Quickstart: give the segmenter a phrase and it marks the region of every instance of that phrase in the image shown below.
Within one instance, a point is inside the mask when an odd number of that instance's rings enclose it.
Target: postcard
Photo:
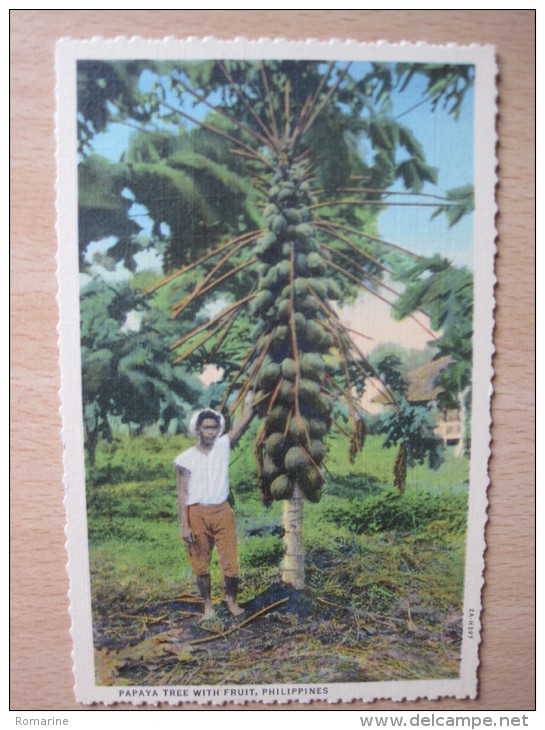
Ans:
[[[76,700],[83,704],[286,703],[468,698],[476,697],[485,545],[492,380],[495,230],[496,63],[492,46],[272,40],[98,38],[59,41],[57,48],[57,195],[59,335],[67,544]]]

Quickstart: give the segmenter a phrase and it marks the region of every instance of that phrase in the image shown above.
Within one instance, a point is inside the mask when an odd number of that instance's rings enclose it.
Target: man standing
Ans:
[[[185,542],[199,592],[204,601],[204,619],[214,616],[211,594],[209,567],[212,549],[216,545],[224,580],[224,595],[227,608],[233,616],[238,616],[244,612],[237,602],[237,594],[239,579],[236,530],[233,512],[227,500],[229,493],[228,472],[230,449],[239,439],[254,414],[248,402],[241,418],[228,434],[223,435],[225,424],[223,417],[213,409],[204,409],[193,416],[190,428],[197,436],[197,444],[175,458],[177,493],[177,505],[181,539]]]

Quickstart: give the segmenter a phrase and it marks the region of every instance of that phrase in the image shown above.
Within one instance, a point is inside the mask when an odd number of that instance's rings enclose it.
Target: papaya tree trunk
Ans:
[[[302,526],[303,498],[299,484],[296,481],[291,498],[284,500],[283,505],[284,547],[284,553],[282,577],[282,581],[293,586],[297,590],[304,589],[304,555],[302,537]]]

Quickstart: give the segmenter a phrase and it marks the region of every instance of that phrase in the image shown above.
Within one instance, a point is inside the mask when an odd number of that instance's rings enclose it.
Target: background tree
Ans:
[[[182,369],[172,367],[164,343],[169,334],[168,321],[160,309],[147,307],[137,292],[126,284],[109,285],[97,276],[81,291],[81,344],[83,412],[85,443],[90,465],[94,465],[96,448],[99,436],[110,442],[112,435],[112,418],[117,418],[137,433],[146,425],[157,424],[164,432],[175,418],[182,420],[200,391],[199,382]]]
[[[379,417],[379,430],[387,436],[383,447],[399,446],[393,469],[393,485],[403,494],[406,484],[407,468],[422,463],[427,459],[429,467],[434,470],[440,467],[443,460],[443,451],[440,440],[435,434],[435,420],[425,406],[412,404],[406,398],[409,385],[402,373],[401,362],[395,355],[387,355],[376,363],[376,370],[388,388],[392,401],[390,405]]]
[[[473,309],[473,275],[468,269],[454,267],[448,260],[436,256],[432,258],[424,258],[406,268],[400,277],[405,286],[404,292],[395,304],[394,315],[398,319],[416,311],[424,311],[429,315],[433,329],[441,334],[432,344],[436,350],[435,360],[447,355],[452,359],[446,368],[441,371],[435,383],[443,388],[438,397],[439,404],[445,409],[459,408],[461,416],[462,432],[456,452],[461,453],[465,443],[467,434],[467,403],[471,388],[472,361]]]

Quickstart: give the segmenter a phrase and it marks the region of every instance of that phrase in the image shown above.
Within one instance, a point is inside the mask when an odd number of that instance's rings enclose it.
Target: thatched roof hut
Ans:
[[[452,362],[452,356],[445,356],[436,360],[432,360],[411,371],[404,376],[408,384],[407,401],[412,403],[425,404],[436,400],[439,394],[443,391],[442,387],[436,384],[437,379],[442,371]],[[376,403],[385,405],[391,402],[386,393],[382,393],[372,400]]]

